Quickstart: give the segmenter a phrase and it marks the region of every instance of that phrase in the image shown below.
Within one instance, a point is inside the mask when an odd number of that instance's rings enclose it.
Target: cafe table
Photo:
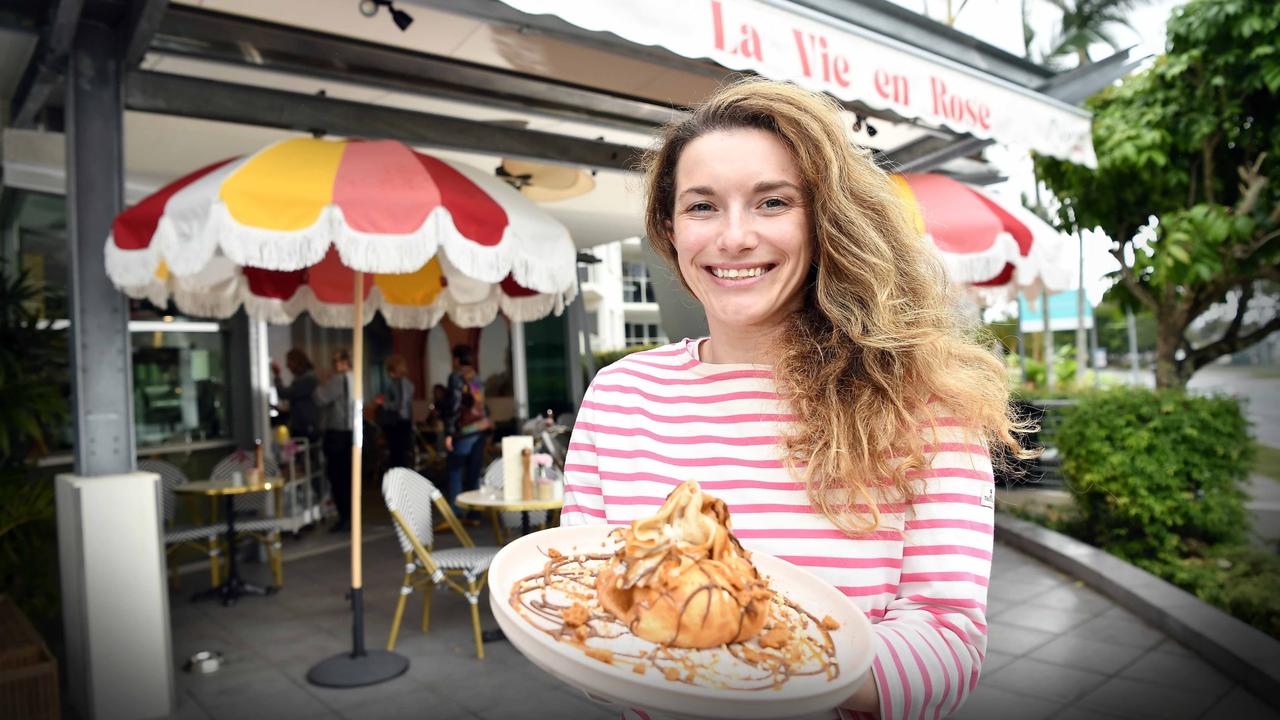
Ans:
[[[527,535],[531,530],[529,512],[560,510],[563,506],[563,498],[526,500],[518,499],[508,500],[498,493],[481,489],[459,493],[454,500],[459,507],[484,511],[521,512],[521,535]]]
[[[272,491],[283,487],[284,479],[279,477],[270,477],[260,482],[221,480],[192,481],[174,487],[175,492],[223,499],[226,520],[226,542],[229,559],[228,577],[218,586],[196,594],[192,600],[219,598],[224,606],[234,605],[242,595],[271,595],[279,588],[272,586],[260,586],[243,581],[239,575],[236,548],[236,528],[234,502],[236,496]],[[262,521],[252,521],[256,525]]]

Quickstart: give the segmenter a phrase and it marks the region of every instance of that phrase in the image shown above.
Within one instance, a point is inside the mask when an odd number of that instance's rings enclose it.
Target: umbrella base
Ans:
[[[405,673],[409,665],[409,660],[404,656],[384,650],[373,650],[361,655],[347,652],[334,656],[315,665],[307,673],[308,682],[322,687],[349,688],[368,686],[391,680]]]

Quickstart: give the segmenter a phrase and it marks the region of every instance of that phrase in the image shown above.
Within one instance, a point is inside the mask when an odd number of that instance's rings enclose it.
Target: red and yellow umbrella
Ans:
[[[486,325],[501,311],[514,320],[528,321],[562,310],[577,292],[576,251],[566,229],[505,183],[479,170],[419,153],[397,142],[295,138],[277,143],[251,155],[210,165],[172,183],[116,217],[105,250],[106,269],[113,282],[126,293],[164,305],[171,299],[186,314],[227,318],[243,306],[250,316],[278,323],[288,322],[305,310],[320,324],[353,326],[352,437],[352,569],[353,651],[318,664],[307,676],[316,684],[345,686],[368,684],[402,673],[408,661],[387,651],[365,651],[362,619],[361,486],[363,374],[361,326],[380,310],[391,326],[426,328],[446,314],[463,327]]]
[[[1011,298],[1016,290],[1036,295],[1045,287],[1051,292],[1067,289],[1071,281],[1069,266],[1060,260],[1067,238],[1017,203],[1001,201],[994,196],[945,176],[931,173],[906,173],[893,176],[896,189],[914,212],[918,229],[934,244],[946,264],[953,282],[966,286],[974,297],[988,304]]]
[[[565,228],[504,182],[475,168],[425,155],[394,141],[333,141],[299,137],[277,143],[254,154],[204,167],[166,186],[116,217],[106,248],[106,269],[115,284],[133,297],[145,297],[162,306],[171,298],[182,313],[227,318],[242,306],[253,317],[286,324],[305,311],[323,326],[351,325],[355,272],[365,272],[363,323],[380,310],[393,327],[426,328],[446,314],[463,327],[489,324],[500,311],[514,320],[529,321],[563,309],[576,293],[576,251]]]

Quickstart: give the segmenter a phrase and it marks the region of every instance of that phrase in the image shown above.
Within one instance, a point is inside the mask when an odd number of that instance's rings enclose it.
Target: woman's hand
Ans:
[[[447,452],[453,452],[453,440],[452,436],[446,435],[444,439],[444,445]]]

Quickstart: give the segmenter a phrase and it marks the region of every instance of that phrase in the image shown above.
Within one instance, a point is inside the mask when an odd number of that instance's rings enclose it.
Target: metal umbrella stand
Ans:
[[[355,272],[353,330],[352,448],[351,537],[352,541],[351,564],[352,651],[348,653],[340,653],[316,664],[307,672],[307,680],[312,684],[328,687],[357,687],[375,684],[398,677],[408,669],[409,661],[404,656],[385,650],[368,651],[365,646],[363,619],[362,524],[363,376],[363,335],[362,326],[364,273]]]

